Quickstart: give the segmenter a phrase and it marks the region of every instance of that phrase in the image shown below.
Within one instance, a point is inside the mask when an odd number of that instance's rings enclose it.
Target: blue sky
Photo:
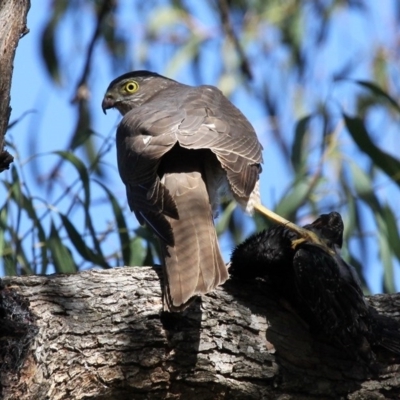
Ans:
[[[25,178],[28,183],[40,173],[44,180],[58,158],[48,153],[66,148],[75,122],[76,110],[69,104],[82,69],[84,52],[94,26],[94,20],[90,10],[86,10],[84,27],[75,22],[75,30],[71,31],[71,21],[62,24],[58,41],[63,50],[60,54],[61,62],[66,72],[61,86],[55,86],[45,70],[39,50],[41,33],[50,9],[50,1],[33,2],[28,17],[29,34],[20,41],[15,58],[11,99],[12,111],[11,122],[31,110],[8,134],[8,140],[13,142],[18,150],[18,162],[25,166]],[[371,39],[380,42],[392,40],[397,27],[394,20],[393,1],[374,2],[369,0],[373,23],[364,19],[358,14],[337,13],[334,23],[336,27],[329,35],[328,44],[323,51],[315,55],[315,67],[311,69],[313,86],[304,88],[304,92],[311,94],[317,91],[326,102],[338,103],[338,114],[341,108],[351,113],[354,107],[350,99],[357,88],[347,83],[332,84],[330,77],[332,72],[341,68],[345,59],[357,57],[361,64],[354,69],[352,78],[365,79],[369,72],[363,60],[367,58]],[[286,167],[274,143],[271,121],[266,120],[264,111],[248,91],[241,89],[234,92],[232,100],[249,119],[255,128],[264,147],[265,168],[261,181],[263,204],[273,206],[284,194],[291,180],[290,168]],[[104,60],[107,55],[106,47],[100,42],[96,47],[94,61],[96,68],[90,79],[94,131],[105,137],[111,137],[119,120],[118,112],[109,112],[106,116],[102,114],[100,106],[103,94],[110,81],[118,75]],[[132,44],[134,57],[133,64],[138,66],[144,38],[144,22],[132,10],[132,2],[123,1],[119,22],[122,30],[132,34]],[[171,53],[160,45],[153,48],[154,53],[152,69],[188,84],[196,83],[191,72],[183,65],[177,69],[171,61]],[[280,57],[285,57],[284,51],[261,68],[254,68],[255,84],[266,74],[270,74],[271,90],[278,92],[285,91],[296,96],[293,78],[275,70]],[[295,109],[283,101],[279,106],[283,111],[282,128],[290,138],[293,134],[295,120],[315,110],[315,103],[297,103]],[[125,192],[116,170],[115,148],[111,147],[105,158],[109,188],[125,203]],[[372,261],[366,267],[366,276],[372,292],[379,292],[381,269],[373,237],[367,250]],[[95,219],[99,227],[106,227],[112,218],[109,207],[104,205],[101,191],[93,196],[97,201]],[[208,27],[218,24],[209,13],[196,2],[188,1],[201,23]],[[202,67],[203,83],[220,85],[215,69],[206,63]],[[394,129],[379,137],[380,143],[390,151],[396,152]],[[41,197],[46,197],[44,185],[31,185],[31,191]],[[221,243],[225,259],[229,258],[231,243],[224,238]],[[349,157],[354,156],[354,149],[345,133],[341,133],[341,141],[349,146]],[[56,188],[48,198],[49,203],[62,193],[63,188],[56,182]],[[260,48],[255,47],[247,49],[250,59],[259,57]],[[391,189],[383,185],[379,195],[390,198]],[[378,133],[381,123],[378,113],[372,124]],[[75,171],[64,167],[64,177],[67,181]],[[365,157],[358,155],[356,161],[362,168],[366,163]],[[312,30],[314,26],[311,13],[306,28]],[[249,221],[244,226],[247,234],[251,232],[253,226]],[[203,51],[212,53],[216,50],[210,45]],[[79,226],[81,215],[77,212],[74,218]],[[273,32],[269,31],[271,35],[271,46],[275,46]],[[372,226],[372,219],[366,215],[367,225]],[[60,211],[67,205],[62,202],[57,207]],[[131,227],[137,226],[132,214]],[[309,222],[306,214],[301,222]],[[328,198],[327,207],[334,201]],[[118,246],[116,239],[110,246]],[[284,114],[285,107],[291,110]]]

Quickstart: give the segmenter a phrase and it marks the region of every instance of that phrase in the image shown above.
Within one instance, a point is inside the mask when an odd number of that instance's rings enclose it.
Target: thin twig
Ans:
[[[93,35],[88,47],[86,58],[83,71],[80,80],[79,80],[76,88],[74,97],[72,101],[73,103],[78,102],[81,100],[87,100],[89,93],[86,82],[90,72],[90,67],[93,53],[95,45],[100,36],[101,30],[102,25],[105,18],[110,11],[115,5],[115,0],[104,0],[98,15],[96,27],[94,31]]]
[[[79,128],[80,120],[84,108],[90,96],[90,92],[88,88],[87,81],[90,71],[91,62],[95,45],[100,36],[102,25],[105,18],[115,5],[115,0],[104,0],[98,14],[96,26],[86,54],[86,58],[81,76],[77,84],[71,103],[77,103],[78,105],[77,112],[78,110],[78,117],[75,132],[67,147],[68,151],[72,150],[73,148],[74,139]],[[51,182],[57,175],[64,161],[61,158],[49,174],[49,182]]]
[[[244,75],[251,81],[253,77],[248,60],[240,43],[235,33],[230,20],[229,15],[229,6],[226,0],[219,0],[218,4],[220,12],[220,16],[223,28],[226,34],[232,42],[239,56],[241,65],[241,70]]]

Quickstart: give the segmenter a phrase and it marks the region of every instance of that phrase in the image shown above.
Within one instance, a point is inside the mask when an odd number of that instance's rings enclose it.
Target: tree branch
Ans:
[[[26,24],[27,16],[30,6],[30,0],[2,0],[0,3],[0,97],[0,173],[8,168],[14,158],[5,150],[5,137],[11,112],[10,101],[10,92],[14,58],[19,39],[29,32]]]
[[[222,288],[204,297],[183,313],[163,313],[158,269],[146,267],[132,267],[107,270],[94,270],[72,275],[13,277],[4,278],[0,298],[1,381],[3,399],[121,399],[156,399],[173,398],[214,399],[218,398],[241,399],[277,398],[283,394],[289,399],[326,399],[331,398],[368,399],[395,398],[400,395],[400,382],[396,379],[399,361],[388,355],[380,355],[381,369],[374,374],[347,358],[345,354],[320,338],[313,337],[306,324],[295,315],[285,303],[275,298],[262,281],[250,283],[230,281]],[[388,315],[398,317],[400,295],[373,296],[373,305]]]

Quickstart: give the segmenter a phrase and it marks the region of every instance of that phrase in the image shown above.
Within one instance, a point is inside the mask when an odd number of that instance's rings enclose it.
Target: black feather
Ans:
[[[333,254],[325,251],[322,247],[306,241],[293,243],[299,238],[297,234],[282,226],[277,226],[252,236],[234,250],[231,259],[230,273],[233,278],[246,279],[263,278],[279,297],[288,301],[293,308],[315,334],[321,334],[344,349],[355,358],[360,358],[368,362],[375,358],[372,349],[379,347],[400,355],[400,324],[395,320],[381,315],[367,303],[352,267],[345,262],[337,251],[342,246],[343,234],[343,223],[339,213],[323,214],[310,225],[304,227],[313,231],[331,248],[335,250]]]

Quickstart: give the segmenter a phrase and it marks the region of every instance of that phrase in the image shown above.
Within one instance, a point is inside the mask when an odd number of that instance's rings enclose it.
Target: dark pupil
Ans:
[[[128,84],[127,89],[130,91],[134,90],[134,85],[132,84]]]

